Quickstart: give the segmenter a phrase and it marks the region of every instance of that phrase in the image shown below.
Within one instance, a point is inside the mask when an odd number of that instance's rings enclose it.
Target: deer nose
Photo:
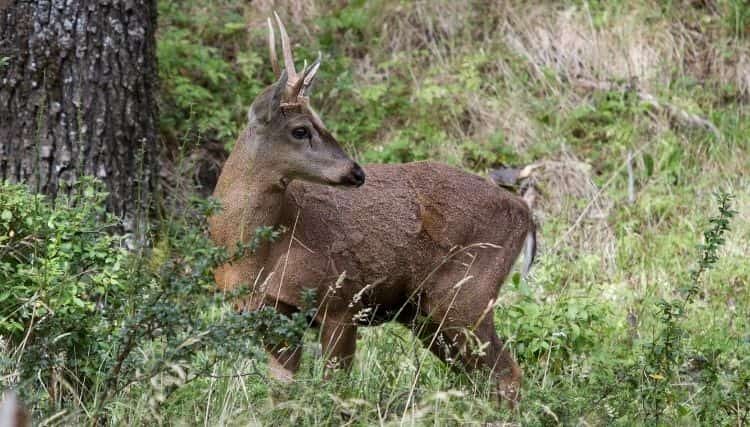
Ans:
[[[353,185],[359,187],[364,184],[365,180],[365,174],[363,169],[356,163],[354,163],[351,169],[349,174],[343,180],[348,184]]]

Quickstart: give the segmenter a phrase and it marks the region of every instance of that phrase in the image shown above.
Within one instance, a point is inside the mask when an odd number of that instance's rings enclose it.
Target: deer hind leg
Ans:
[[[508,402],[513,409],[518,401],[521,382],[521,370],[496,333],[494,327],[494,303],[497,297],[498,287],[497,277],[502,277],[497,270],[493,271],[492,258],[487,257],[472,265],[471,269],[449,268],[444,269],[440,278],[426,286],[419,310],[431,323],[419,335],[428,334],[422,339],[436,355],[445,361],[452,362],[468,371],[484,370],[488,371],[494,384],[494,393],[500,399]]]
[[[520,398],[522,371],[496,332],[495,329],[492,310],[487,315],[479,319],[473,324],[454,325],[453,330],[461,331],[452,335],[453,344],[457,349],[458,353],[457,357],[463,366],[469,371],[479,371],[488,372],[493,383],[493,393],[500,402],[505,402],[514,410]]]
[[[455,363],[458,355],[457,347],[455,344],[455,336],[448,331],[438,322],[426,317],[411,319],[410,323],[401,322],[410,327],[415,335],[419,338],[425,348],[427,348],[436,356],[445,363],[455,369],[461,367]]]
[[[472,331],[467,327],[441,325],[438,321],[429,320],[414,324],[413,329],[415,333],[429,350],[444,362],[457,371],[473,372],[479,370],[484,370],[490,374],[493,384],[493,393],[499,400],[508,402],[511,408],[515,408],[520,396],[521,376],[520,368],[495,332],[492,319],[482,320],[478,330]]]
[[[282,350],[266,349],[269,354],[268,363],[268,370],[271,377],[281,382],[288,383],[293,382],[293,377],[300,365],[301,353],[301,348],[298,347],[293,349],[280,349]]]
[[[486,347],[476,356],[478,360],[475,366],[489,369],[495,384],[495,394],[498,399],[508,402],[511,409],[515,408],[520,398],[520,394],[522,371],[504,344],[495,331],[493,319],[489,318],[483,321],[476,332],[476,337],[480,343],[486,343]]]

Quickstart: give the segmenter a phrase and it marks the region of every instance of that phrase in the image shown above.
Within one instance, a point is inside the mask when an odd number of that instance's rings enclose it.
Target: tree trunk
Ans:
[[[156,185],[157,141],[156,103],[157,75],[155,48],[156,0],[0,0],[0,149],[0,180],[26,183],[33,189],[55,197],[68,191],[79,176],[92,175],[104,181],[110,193],[108,209],[130,222],[143,211],[144,203]]]

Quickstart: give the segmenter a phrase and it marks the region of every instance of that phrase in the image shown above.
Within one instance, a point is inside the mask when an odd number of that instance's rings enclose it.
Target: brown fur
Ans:
[[[295,180],[285,190],[276,180],[257,175],[248,156],[247,141],[239,141],[223,171],[215,195],[224,203],[225,211],[211,218],[211,235],[217,243],[232,249],[238,240],[247,241],[256,227],[263,225],[282,225],[289,229],[282,240],[262,248],[254,255],[218,269],[216,277],[220,289],[230,290],[242,283],[255,285],[252,297],[243,304],[248,310],[269,304],[288,314],[300,308],[301,288],[316,288],[321,305],[316,324],[322,326],[323,348],[326,355],[348,365],[355,349],[357,323],[351,319],[367,307],[372,311],[372,323],[395,319],[413,328],[433,352],[444,359],[462,359],[467,368],[487,367],[495,371],[502,394],[514,401],[519,386],[520,371],[495,333],[492,312],[488,311],[533,226],[530,212],[523,200],[479,177],[442,164],[423,162],[399,165],[371,165],[366,168],[367,183],[360,188],[326,186]],[[299,349],[274,352],[276,375],[288,378],[299,366]],[[465,350],[467,331],[483,343],[490,343],[481,357]],[[337,290],[333,286],[342,274],[345,279]],[[416,321],[417,317],[430,319],[425,323]],[[251,138],[252,132],[247,131],[244,138]],[[443,337],[436,339],[438,329]]]
[[[259,226],[284,226],[287,230],[280,241],[262,246],[253,254],[218,268],[215,274],[219,289],[231,290],[244,283],[251,286],[250,296],[237,304],[251,311],[267,305],[287,314],[300,310],[302,288],[315,288],[320,307],[313,323],[321,328],[322,349],[329,362],[348,367],[354,356],[358,326],[396,320],[410,327],[430,350],[445,361],[459,361],[467,369],[488,368],[497,382],[497,394],[515,403],[520,385],[520,370],[495,332],[492,309],[501,285],[534,227],[528,206],[520,198],[479,177],[442,164],[425,162],[396,165],[371,165],[366,168],[367,183],[359,189],[365,177],[361,169],[343,151],[304,97],[290,104],[287,75],[299,79],[289,60],[277,83],[262,93],[251,106],[248,127],[238,140],[222,171],[214,194],[222,203],[224,210],[208,219],[212,240],[232,251],[239,242],[247,242]],[[270,372],[278,378],[289,380],[300,364],[300,348],[270,348]],[[310,131],[310,139],[293,137],[301,125]]]

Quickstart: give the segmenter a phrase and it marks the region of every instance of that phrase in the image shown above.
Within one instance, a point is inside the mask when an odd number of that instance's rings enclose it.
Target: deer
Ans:
[[[287,230],[276,242],[262,244],[256,251],[216,267],[215,278],[219,291],[228,292],[248,285],[248,293],[235,302],[237,310],[258,310],[267,306],[286,316],[302,310],[302,289],[313,289],[319,301],[311,326],[319,328],[320,346],[328,368],[350,369],[355,352],[358,328],[395,320],[410,328],[427,349],[447,363],[469,371],[485,370],[492,382],[494,395],[514,408],[519,398],[522,371],[495,330],[493,315],[499,290],[525,245],[528,251],[523,271],[528,271],[536,249],[536,234],[532,213],[524,200],[481,177],[441,163],[426,161],[398,164],[369,164],[363,168],[344,151],[310,104],[308,91],[321,64],[320,52],[316,61],[296,71],[289,37],[281,19],[274,13],[281,40],[284,68],[279,67],[273,21],[267,18],[271,65],[277,80],[257,96],[249,108],[247,123],[221,171],[213,195],[223,207],[208,218],[209,234],[214,243],[229,250],[249,241],[258,227],[271,226]],[[269,376],[289,383],[300,365],[301,345],[267,346]]]

